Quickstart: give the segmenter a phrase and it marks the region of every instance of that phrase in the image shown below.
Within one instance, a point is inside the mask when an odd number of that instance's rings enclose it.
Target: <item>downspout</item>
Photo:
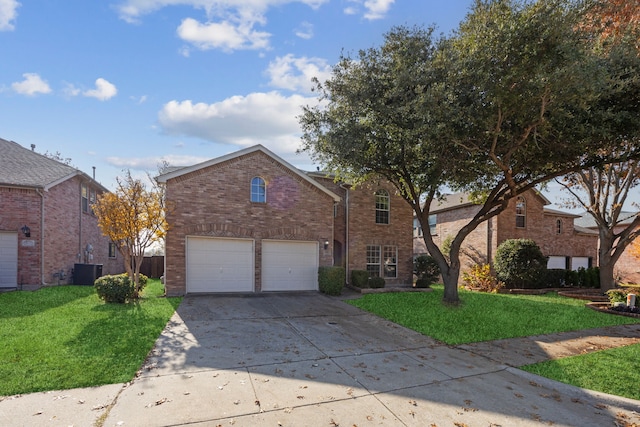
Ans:
[[[346,273],[345,282],[346,284],[350,284],[349,277],[350,279],[349,260],[349,249],[350,245],[349,234],[349,190],[352,185],[343,183],[339,186],[345,190],[345,242],[344,246],[345,264],[345,275]]]
[[[40,234],[40,253],[41,285],[46,286],[48,285],[45,280],[45,228],[45,197],[44,192],[40,189],[36,189],[37,194],[41,197],[41,211]]]

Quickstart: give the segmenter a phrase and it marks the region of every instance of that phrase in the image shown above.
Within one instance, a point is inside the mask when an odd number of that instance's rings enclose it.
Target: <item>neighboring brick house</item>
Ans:
[[[318,266],[344,265],[350,271],[354,269],[369,270],[371,274],[384,276],[388,284],[410,284],[412,271],[411,208],[385,184],[371,182],[355,189],[336,183],[324,174],[301,172],[261,145],[257,145],[192,166],[178,169],[160,175],[157,179],[166,189],[168,231],[165,246],[165,285],[168,296],[189,293],[250,292],[305,290],[318,290]]]
[[[614,278],[616,283],[625,284],[640,284],[640,259],[631,254],[631,247],[628,246],[617,261],[614,268]],[[618,227],[614,228],[614,233],[619,233],[633,221],[638,212],[620,212]],[[590,214],[586,213],[576,220],[576,224],[584,228],[591,229],[594,233],[598,233],[598,228],[593,217]]]
[[[37,286],[72,283],[72,271],[76,264],[101,264],[103,275],[124,272],[122,260],[118,258],[114,247],[98,228],[96,218],[91,211],[91,205],[98,195],[108,190],[84,173],[74,168],[25,148],[14,142],[0,139],[0,288],[16,288],[24,285]]]
[[[472,232],[466,238],[461,249],[461,263],[463,272],[475,263],[492,263],[497,247],[506,240],[523,238],[532,239],[537,243],[543,254],[549,258],[548,268],[576,269],[596,265],[598,235],[591,230],[575,225],[574,220],[580,216],[546,208],[550,203],[543,195],[536,191],[529,191],[511,200],[505,210],[489,220],[482,223]],[[443,201],[433,201],[430,212],[430,231],[436,244],[440,247],[447,238],[452,238],[480,209],[480,205],[473,203],[465,192],[447,196]],[[427,252],[417,220],[414,220],[414,254],[419,255]]]

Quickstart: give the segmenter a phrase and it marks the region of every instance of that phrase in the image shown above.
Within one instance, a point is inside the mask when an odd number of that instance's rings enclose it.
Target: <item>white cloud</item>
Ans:
[[[384,18],[384,17],[391,7],[396,0],[365,0],[364,5],[367,11],[364,16],[367,19],[372,20]]]
[[[106,159],[107,163],[118,168],[132,169],[142,171],[157,171],[159,165],[166,161],[171,166],[188,166],[200,163],[211,159],[208,157],[185,155],[164,155],[166,156],[146,157],[139,158],[107,157]]]
[[[151,13],[166,7],[175,6],[190,6],[197,9],[201,9],[205,10],[208,16],[214,16],[230,9],[241,10],[241,9],[259,11],[262,13],[269,8],[290,3],[301,3],[307,5],[312,8],[316,9],[331,0],[124,0],[116,8],[119,13],[120,18],[128,22],[137,22],[141,16]]]
[[[38,94],[47,94],[51,92],[51,89],[47,82],[40,77],[37,73],[23,73],[24,80],[20,82],[16,82],[11,85],[14,91],[20,94],[31,96],[34,96]]]
[[[121,18],[128,22],[138,22],[142,16],[165,7],[181,5],[204,10],[207,19],[203,21],[188,17],[183,20],[177,30],[178,36],[182,39],[202,50],[211,49],[221,49],[227,51],[239,49],[268,49],[270,33],[256,30],[257,25],[266,25],[266,13],[270,8],[292,3],[301,3],[315,9],[330,0],[124,0],[117,8]],[[189,50],[182,49],[180,53],[184,56],[189,56]],[[299,37],[309,36],[309,31],[301,31]]]
[[[386,14],[395,2],[395,0],[348,0],[352,3],[363,6],[365,10],[363,17],[369,20],[375,20],[384,18]],[[349,6],[344,9],[344,13],[348,15],[354,15],[358,13],[359,6]]]
[[[20,5],[19,1],[13,0],[0,0],[0,31],[9,31],[14,30],[15,27],[14,22],[17,16],[17,9]]]
[[[217,23],[212,22],[203,24],[191,18],[185,18],[177,29],[177,33],[180,38],[192,44],[201,50],[205,50],[218,48],[227,51],[242,49],[263,49],[268,47],[270,34],[266,32],[257,31],[253,29],[254,22],[243,22],[236,24],[229,21],[224,21]]]
[[[115,85],[106,80],[102,78],[98,78],[95,82],[96,88],[94,89],[84,91],[83,95],[87,97],[92,97],[97,99],[103,101],[107,100],[113,97],[117,94],[117,89]]]
[[[78,96],[81,92],[81,90],[75,87],[76,86],[70,83],[67,83],[63,89],[63,92],[65,96],[71,97]]]
[[[295,31],[296,36],[306,40],[311,39],[314,35],[314,25],[306,21],[301,23]]]
[[[213,104],[195,103],[189,100],[168,102],[159,113],[159,123],[165,133],[173,135],[181,135],[200,138],[208,141],[245,147],[260,143],[268,145],[277,151],[292,153],[300,146],[300,129],[297,117],[302,113],[301,106],[317,102],[317,98],[306,98],[300,95],[284,96],[277,92],[253,93],[246,96],[235,96]]]
[[[326,81],[331,75],[331,68],[325,60],[320,58],[294,57],[291,53],[283,57],[278,57],[270,63],[266,71],[267,74],[270,78],[270,85],[277,88],[295,91],[310,92],[313,85],[311,81],[313,77],[316,77],[322,82]]]

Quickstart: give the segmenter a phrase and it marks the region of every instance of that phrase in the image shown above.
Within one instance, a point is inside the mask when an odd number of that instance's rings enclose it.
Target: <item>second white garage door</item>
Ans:
[[[318,243],[314,241],[286,241],[262,240],[262,291],[281,291],[318,290],[318,282],[317,278],[318,272],[319,253]]]
[[[187,293],[243,292],[253,292],[255,275],[254,260],[254,240],[242,239],[232,239],[197,237],[187,237],[186,262],[187,276]]]

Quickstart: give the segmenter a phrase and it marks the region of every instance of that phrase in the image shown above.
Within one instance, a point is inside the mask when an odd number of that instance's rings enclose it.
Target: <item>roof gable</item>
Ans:
[[[458,193],[443,195],[443,197],[439,199],[435,199],[431,202],[430,209],[430,213],[436,213],[471,206],[480,206],[481,204],[472,200],[471,193],[463,192]],[[543,194],[536,190],[529,190],[522,194],[532,194],[541,200],[543,206],[551,204],[551,203]]]
[[[229,154],[206,161],[195,165],[179,168],[160,175],[155,179],[160,183],[165,183],[169,180],[182,176],[216,165],[250,154],[260,152],[277,162],[287,169],[293,174],[334,199],[336,202],[340,200],[340,197],[287,162],[263,146],[259,144]]]
[[[46,190],[77,175],[82,175],[90,180],[90,177],[79,170],[73,167],[47,157],[34,151],[24,148],[18,143],[0,138],[0,157],[2,164],[0,171],[0,185],[33,188],[41,188]]]

